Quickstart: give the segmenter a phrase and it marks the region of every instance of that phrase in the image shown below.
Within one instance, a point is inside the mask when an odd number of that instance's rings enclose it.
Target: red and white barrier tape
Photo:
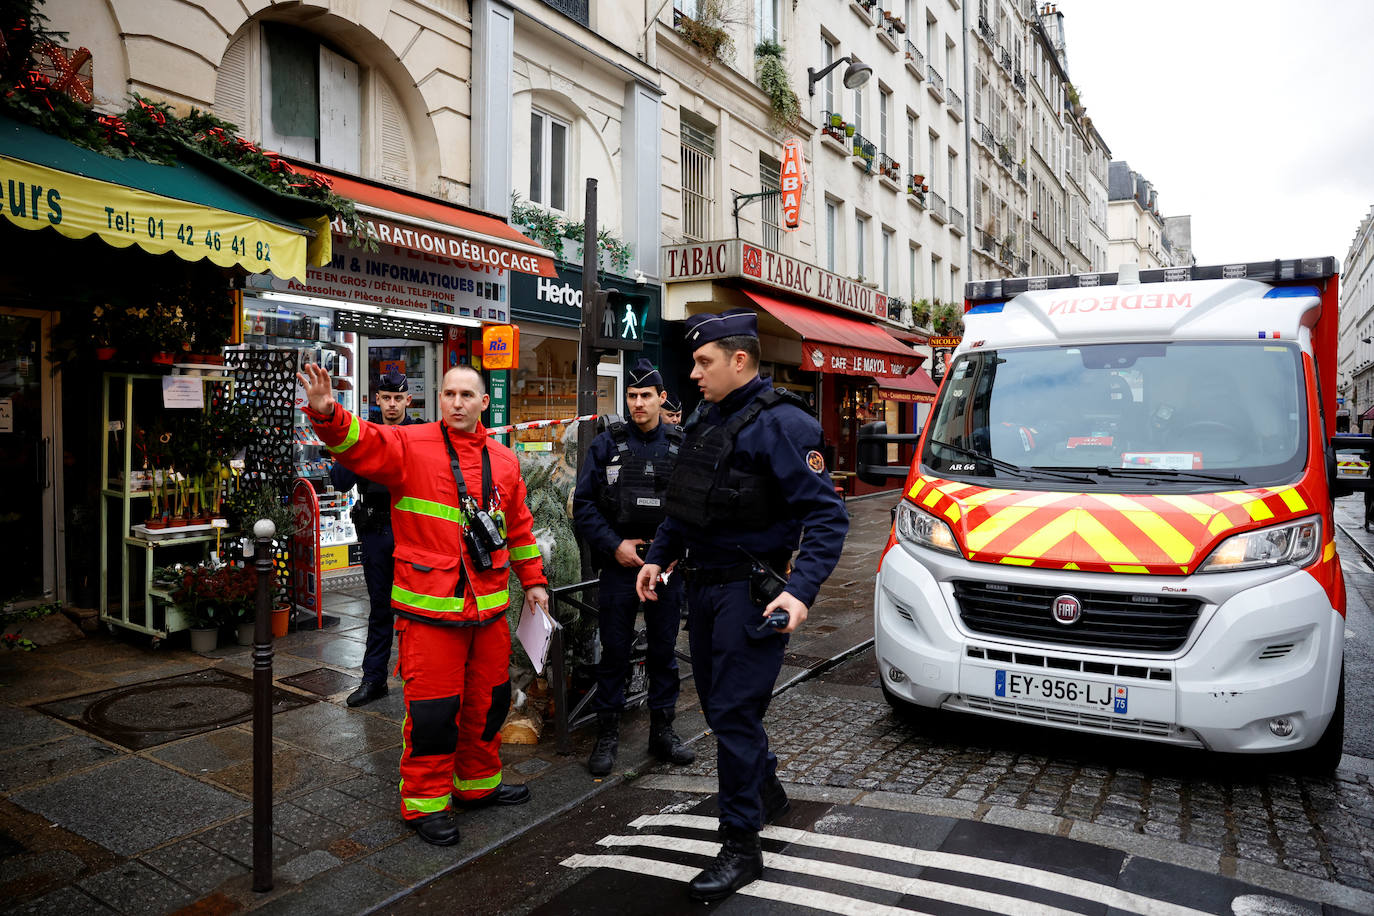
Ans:
[[[513,431],[544,428],[557,425],[566,425],[572,423],[597,419],[597,414],[561,419],[540,420],[489,428],[487,430],[488,435],[502,434]]]

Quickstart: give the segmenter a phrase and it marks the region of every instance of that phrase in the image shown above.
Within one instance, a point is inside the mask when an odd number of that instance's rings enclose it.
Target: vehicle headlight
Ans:
[[[1198,572],[1224,572],[1287,565],[1304,568],[1315,560],[1321,548],[1321,525],[1319,517],[1314,516],[1297,521],[1237,534],[1223,541],[1200,567]]]
[[[895,528],[898,539],[905,544],[913,544],[962,556],[952,530],[945,521],[936,517],[904,500],[897,505]]]

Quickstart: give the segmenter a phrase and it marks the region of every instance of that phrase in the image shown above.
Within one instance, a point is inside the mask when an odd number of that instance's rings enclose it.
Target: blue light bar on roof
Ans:
[[[1251,262],[1235,264],[1153,269],[1140,271],[1140,283],[1177,282],[1188,280],[1231,279],[1242,278],[1271,283],[1324,280],[1338,275],[1338,263],[1335,257],[1313,258]],[[965,298],[973,303],[1009,299],[1023,292],[1037,290],[1091,287],[1116,285],[1118,275],[1114,272],[1060,275],[1025,278],[1006,278],[968,282],[965,288]]]

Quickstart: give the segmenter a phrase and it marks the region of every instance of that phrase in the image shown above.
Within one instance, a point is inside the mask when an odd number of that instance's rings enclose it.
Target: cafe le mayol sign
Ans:
[[[866,286],[807,263],[738,239],[663,247],[662,256],[666,282],[735,278],[741,278],[810,299],[872,319],[888,319],[887,296]]]

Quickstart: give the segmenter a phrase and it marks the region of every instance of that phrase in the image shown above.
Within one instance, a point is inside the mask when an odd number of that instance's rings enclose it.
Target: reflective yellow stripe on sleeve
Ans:
[[[360,423],[357,415],[352,415],[348,432],[343,441],[338,446],[327,446],[327,449],[333,453],[338,454],[342,453],[351,447],[358,441],[360,434]]]
[[[532,559],[540,556],[540,551],[536,544],[513,546],[509,548],[510,559],[514,561]]]

